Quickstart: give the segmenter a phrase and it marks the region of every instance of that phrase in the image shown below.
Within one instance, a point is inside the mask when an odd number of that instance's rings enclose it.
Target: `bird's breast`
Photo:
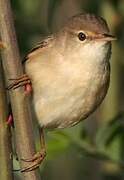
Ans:
[[[68,62],[59,67],[62,68],[57,68],[51,69],[52,67],[50,66],[46,68],[41,67],[40,71],[35,72],[35,74],[31,74],[32,80],[33,92],[33,98],[32,102],[35,113],[36,116],[40,125],[49,128],[62,128],[72,126],[78,123],[81,119],[85,119],[89,114],[95,110],[97,106],[101,103],[106,94],[108,88],[109,80],[109,73],[108,62],[102,67],[97,67],[97,66],[93,68],[79,65],[76,63],[71,66],[70,67]],[[34,66],[33,68],[35,68],[35,64]],[[29,76],[30,78],[30,71]]]

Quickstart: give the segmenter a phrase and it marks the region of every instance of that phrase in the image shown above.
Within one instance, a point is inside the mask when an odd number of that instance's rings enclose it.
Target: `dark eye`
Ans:
[[[82,32],[81,31],[78,35],[78,37],[80,41],[84,41],[86,39],[86,35]]]

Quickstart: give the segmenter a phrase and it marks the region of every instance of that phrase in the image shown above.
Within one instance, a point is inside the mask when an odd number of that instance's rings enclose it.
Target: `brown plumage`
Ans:
[[[106,95],[109,84],[110,74],[109,61],[111,53],[111,43],[110,41],[114,40],[114,36],[109,35],[109,30],[107,25],[104,19],[100,17],[94,15],[86,14],[82,14],[74,16],[70,19],[60,31],[53,35],[49,38],[47,38],[31,51],[28,55],[25,60],[25,71],[31,80],[33,88],[32,108],[34,109],[34,113],[39,123],[42,127],[51,128],[63,128],[75,125],[76,124],[90,115],[98,106],[102,101]]]

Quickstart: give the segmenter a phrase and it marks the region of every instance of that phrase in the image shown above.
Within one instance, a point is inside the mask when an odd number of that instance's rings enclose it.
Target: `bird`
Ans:
[[[83,13],[72,16],[59,31],[51,35],[46,38],[30,51],[23,61],[23,65],[24,69],[26,75],[25,75],[9,86],[8,89],[16,88],[21,85],[27,84],[31,82],[32,89],[32,93],[31,104],[33,110],[40,127],[48,129],[58,129],[65,128],[73,126],[77,124],[91,115],[97,108],[101,104],[107,93],[110,81],[110,68],[111,46],[111,41],[116,40],[115,36],[111,35],[107,24],[105,20],[101,17],[93,14],[86,13]]]

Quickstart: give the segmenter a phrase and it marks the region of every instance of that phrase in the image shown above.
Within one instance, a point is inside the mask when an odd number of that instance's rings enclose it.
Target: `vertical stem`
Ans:
[[[21,167],[21,168],[29,165],[30,164],[20,160],[22,158],[28,158],[32,156],[35,152],[34,138],[33,135],[32,121],[31,116],[30,109],[28,101],[28,97],[24,94],[24,89],[22,88],[17,88],[19,89],[9,91],[10,98],[14,119],[15,129],[16,141],[17,151]],[[5,73],[6,80],[7,82],[7,86],[10,82],[7,80],[10,78],[16,78],[22,75],[23,71],[17,43],[15,31],[13,21],[10,2],[9,0],[0,0],[0,30],[1,38],[5,46],[4,50],[2,52],[2,61]],[[22,179],[25,180],[29,179],[32,180],[38,180],[40,179],[38,171],[34,170],[36,171],[27,172],[23,173]]]
[[[13,179],[12,166],[12,154],[11,141],[11,137],[10,130],[8,126],[6,121],[7,119],[7,105],[5,89],[4,82],[2,67],[1,62],[0,60],[0,165],[0,179],[7,180],[11,180]]]

